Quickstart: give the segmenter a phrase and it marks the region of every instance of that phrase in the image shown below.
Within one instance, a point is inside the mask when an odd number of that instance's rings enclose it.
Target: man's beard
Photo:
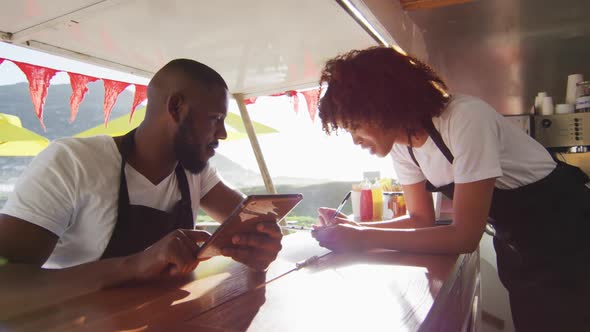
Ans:
[[[192,144],[191,142],[189,129],[183,121],[180,125],[174,139],[174,148],[175,156],[182,166],[185,169],[194,174],[200,173],[207,165],[209,161],[200,159],[200,154],[204,147],[200,144]]]

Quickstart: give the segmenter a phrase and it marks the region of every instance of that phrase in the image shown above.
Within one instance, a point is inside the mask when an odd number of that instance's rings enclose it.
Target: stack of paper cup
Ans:
[[[535,113],[538,115],[542,114],[542,111],[541,111],[544,97],[547,97],[547,93],[545,92],[539,92],[537,96],[535,98],[535,103],[534,107],[535,109]]]
[[[559,104],[555,106],[555,113],[558,114],[569,114],[574,113],[574,105],[570,104]]]
[[[582,74],[572,74],[568,76],[566,96],[565,103],[575,105],[576,101],[576,98],[580,96],[582,91],[581,91],[580,87],[577,86],[577,83],[582,82],[583,78]]]
[[[551,97],[545,97],[544,96],[543,101],[541,108],[541,115],[553,115],[554,113],[554,109],[553,98]]]

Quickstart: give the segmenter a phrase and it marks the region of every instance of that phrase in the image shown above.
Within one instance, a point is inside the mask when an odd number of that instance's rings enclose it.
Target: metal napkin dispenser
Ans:
[[[590,113],[574,113],[570,114],[562,114],[542,116],[534,116],[534,120],[533,137],[544,146],[548,148],[568,147],[579,146],[590,146]]]

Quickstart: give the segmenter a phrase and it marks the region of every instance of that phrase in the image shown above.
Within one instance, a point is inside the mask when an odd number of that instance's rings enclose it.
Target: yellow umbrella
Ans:
[[[129,114],[121,116],[109,122],[106,127],[102,124],[100,125],[75,135],[75,137],[85,137],[98,135],[121,136],[138,126],[144,120],[146,108],[144,107],[135,111],[131,122],[129,122]],[[232,140],[246,138],[247,136],[246,130],[239,115],[228,112],[225,122],[228,135],[227,140]],[[279,132],[275,129],[257,122],[253,122],[254,129],[258,135]]]
[[[46,147],[49,143],[48,139],[22,127],[20,119],[16,116],[0,113],[0,156],[35,156]]]

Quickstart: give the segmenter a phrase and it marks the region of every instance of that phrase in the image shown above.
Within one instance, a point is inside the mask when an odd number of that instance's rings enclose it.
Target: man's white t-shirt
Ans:
[[[25,220],[48,230],[60,238],[43,268],[63,268],[97,260],[101,257],[111,237],[117,218],[120,177],[121,156],[113,139],[107,135],[85,138],[67,138],[54,141],[32,161],[17,182],[3,209],[2,213]],[[146,206],[169,212],[181,197],[174,171],[156,186],[130,165],[126,163],[125,170],[130,200],[130,204]],[[214,168],[207,166],[201,173],[195,174],[185,171],[189,185],[193,215],[197,215],[201,198],[222,179]]]
[[[437,187],[452,183],[466,183],[496,177],[495,187],[502,189],[513,189],[532,183],[545,177],[555,168],[556,163],[542,145],[512,124],[485,102],[477,98],[465,95],[455,95],[441,115],[431,120],[454,157],[452,166],[429,136],[423,146],[412,149],[420,167],[414,163],[407,149],[407,145],[395,144],[390,154],[393,160],[395,169],[401,184],[408,185],[427,180]]]

